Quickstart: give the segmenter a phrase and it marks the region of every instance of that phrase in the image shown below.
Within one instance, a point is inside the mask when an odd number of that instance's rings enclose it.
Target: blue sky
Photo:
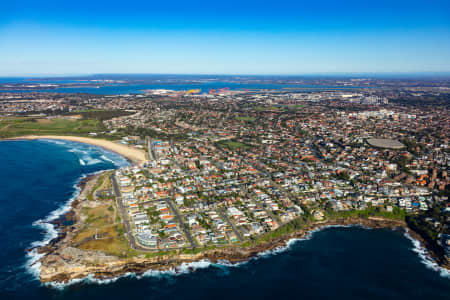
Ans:
[[[42,1],[5,1],[0,2],[0,76],[89,74],[94,73],[173,73],[196,74],[287,74],[384,72],[450,72],[450,1],[381,0],[337,1],[289,1],[285,0],[269,1],[183,1],[173,0],[157,1],[116,0]]]

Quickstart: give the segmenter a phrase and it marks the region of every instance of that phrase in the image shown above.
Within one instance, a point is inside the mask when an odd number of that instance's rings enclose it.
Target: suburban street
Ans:
[[[189,241],[190,245],[191,243],[192,248],[195,248],[196,246],[196,245],[189,231],[186,227],[186,226],[182,220],[182,219],[177,210],[174,206],[170,198],[165,198],[166,203],[168,204],[175,215],[178,221],[184,232],[186,237]]]
[[[239,231],[235,226],[229,219],[227,215],[220,209],[218,209],[218,211],[223,219],[227,222],[234,232],[241,242],[244,240]]]
[[[132,233],[131,226],[129,220],[128,214],[126,211],[125,207],[123,206],[121,194],[115,177],[114,174],[111,174],[110,177],[113,185],[113,189],[116,196],[117,207],[118,207],[121,216],[122,222],[124,225],[125,229],[125,233],[130,243],[131,248],[141,251],[153,251],[155,250],[145,248],[137,244],[137,243],[133,234]]]

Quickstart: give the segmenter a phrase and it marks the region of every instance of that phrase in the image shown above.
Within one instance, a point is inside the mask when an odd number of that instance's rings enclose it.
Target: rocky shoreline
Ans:
[[[405,222],[396,220],[373,217],[366,219],[360,218],[328,220],[314,223],[307,227],[275,239],[246,248],[235,247],[203,251],[196,254],[185,254],[181,252],[174,255],[163,255],[151,257],[147,257],[143,254],[132,258],[121,258],[98,251],[81,250],[72,246],[70,241],[81,227],[80,214],[80,203],[86,198],[86,192],[95,182],[97,174],[83,179],[79,184],[81,191],[79,197],[72,202],[72,210],[53,223],[58,227],[59,235],[47,245],[39,248],[37,252],[45,255],[40,259],[40,282],[45,283],[53,282],[60,283],[66,283],[72,280],[92,276],[98,279],[110,279],[129,273],[141,274],[151,270],[165,271],[176,270],[181,265],[206,260],[212,263],[227,261],[232,264],[243,262],[255,257],[260,253],[286,247],[287,242],[292,239],[306,239],[311,232],[332,226],[348,226],[357,225],[369,228],[401,228],[407,231],[412,238],[417,240],[428,249],[430,248],[426,241],[418,234],[408,229]],[[428,254],[442,267],[450,269],[450,264],[429,250]],[[68,222],[73,224],[64,225]]]

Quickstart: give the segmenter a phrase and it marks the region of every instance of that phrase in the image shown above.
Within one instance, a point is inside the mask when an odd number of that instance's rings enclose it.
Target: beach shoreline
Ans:
[[[109,151],[114,152],[126,158],[134,163],[142,163],[146,161],[145,151],[138,149],[125,145],[102,139],[91,138],[87,137],[69,136],[47,135],[28,135],[24,136],[3,139],[6,140],[30,140],[45,139],[60,140],[64,140],[82,143],[88,144],[100,147]]]

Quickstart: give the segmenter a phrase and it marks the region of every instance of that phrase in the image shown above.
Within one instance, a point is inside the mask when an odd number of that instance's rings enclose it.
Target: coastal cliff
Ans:
[[[84,249],[80,249],[74,241],[86,225],[86,217],[82,213],[83,209],[97,207],[102,204],[89,196],[90,192],[98,185],[99,178],[107,173],[101,173],[84,179],[79,185],[81,192],[77,199],[73,201],[71,211],[54,223],[59,228],[59,236],[47,245],[37,249],[43,256],[40,260],[40,282],[61,282],[66,283],[72,280],[92,276],[99,279],[107,279],[116,277],[129,273],[141,274],[149,270],[167,271],[171,270],[176,272],[179,265],[205,260],[213,263],[226,261],[232,264],[248,260],[262,252],[286,247],[287,242],[292,239],[306,239],[313,231],[332,226],[363,226],[369,228],[400,228],[408,231],[409,235],[427,247],[430,255],[440,265],[450,269],[449,263],[438,256],[428,246],[427,242],[414,232],[408,229],[405,221],[376,217],[362,218],[358,217],[330,219],[307,224],[302,228],[266,241],[260,240],[249,243],[245,245],[239,244],[221,248],[217,248],[209,250],[197,249],[188,253],[182,250],[154,253],[135,253],[131,256],[123,255],[113,255],[104,251]],[[63,225],[69,220],[71,225]],[[129,243],[124,239],[125,244]]]
[[[175,253],[175,254],[150,257],[141,256],[130,258],[121,258],[111,255],[107,255],[100,251],[90,251],[82,250],[72,247],[64,247],[64,243],[52,248],[55,249],[41,259],[41,267],[40,278],[41,282],[67,282],[74,279],[82,278],[93,275],[95,278],[104,279],[116,277],[130,272],[140,274],[150,270],[158,270],[163,271],[174,270],[182,264],[194,262],[202,260],[207,260],[214,263],[222,261],[226,261],[232,263],[242,262],[256,256],[261,252],[273,250],[280,247],[285,247],[288,240],[293,239],[302,239],[307,237],[311,231],[316,230],[330,226],[335,226],[360,225],[372,228],[389,228],[405,227],[405,223],[400,221],[380,219],[349,219],[345,220],[335,220],[312,224],[310,227],[270,241],[246,248],[240,248],[237,246],[230,248],[209,250],[200,252],[196,254]]]

